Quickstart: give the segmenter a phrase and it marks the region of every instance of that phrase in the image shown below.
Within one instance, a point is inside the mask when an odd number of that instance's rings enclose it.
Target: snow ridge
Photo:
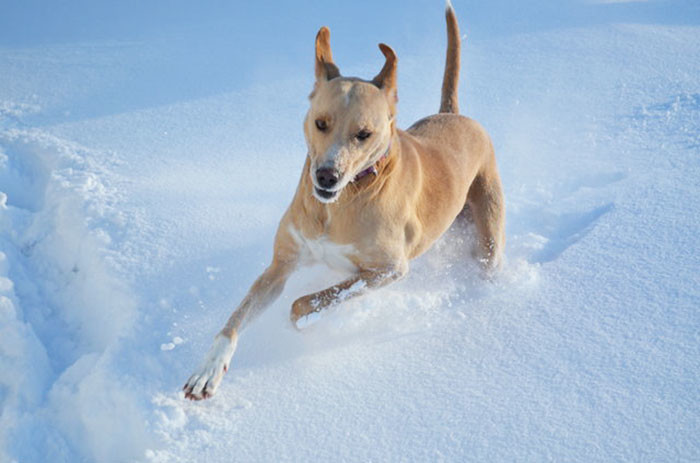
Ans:
[[[0,449],[31,450],[38,461],[45,455],[66,456],[74,453],[85,458],[107,461],[124,456],[117,439],[109,443],[89,436],[115,433],[110,424],[116,415],[133,422],[133,401],[118,389],[118,381],[98,365],[105,362],[118,339],[129,331],[135,320],[137,305],[125,283],[111,276],[120,263],[113,242],[127,218],[114,207],[120,198],[105,182],[104,168],[95,162],[93,153],[80,146],[35,130],[7,128],[0,131],[0,293],[0,403]],[[140,422],[134,422],[130,433],[142,428]],[[74,449],[74,443],[82,440],[88,445]],[[14,110],[15,124],[23,113]],[[5,104],[5,108],[18,108],[22,106]]]

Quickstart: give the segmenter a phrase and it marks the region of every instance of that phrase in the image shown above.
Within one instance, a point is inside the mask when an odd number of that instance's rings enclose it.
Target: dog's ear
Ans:
[[[330,32],[328,28],[324,26],[319,31],[317,34],[315,44],[315,73],[317,81],[330,80],[341,75],[338,68],[333,61],[330,43]]]
[[[386,59],[385,63],[382,69],[372,81],[372,83],[385,92],[393,107],[398,102],[397,91],[397,57],[393,49],[386,44],[380,43],[379,47]]]

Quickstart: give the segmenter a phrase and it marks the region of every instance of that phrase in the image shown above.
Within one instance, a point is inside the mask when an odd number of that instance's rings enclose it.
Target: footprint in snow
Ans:
[[[522,198],[514,198],[511,211],[511,223],[516,232],[510,238],[510,247],[515,253],[524,257],[527,262],[541,264],[554,261],[569,248],[577,243],[593,230],[601,218],[613,210],[615,206],[613,202],[609,201],[587,209],[580,209],[580,199],[592,194],[598,196],[602,190],[626,178],[628,174],[618,171],[609,172],[587,173],[560,182],[548,189],[549,194],[542,194],[541,190],[521,192]],[[564,209],[557,212],[550,211],[551,197],[550,193],[556,193],[557,199],[556,205]],[[576,210],[566,210],[566,204],[575,205]]]
[[[0,189],[6,196],[6,202],[8,206],[12,206],[32,212],[41,210],[48,185],[50,172],[36,153],[36,147],[17,139],[10,134],[0,132]]]
[[[600,218],[614,209],[614,203],[608,203],[606,204],[581,213],[567,213],[557,216],[551,217],[549,221],[545,221],[543,228],[539,234],[547,238],[546,243],[529,258],[530,263],[545,263],[550,262],[556,259],[567,249],[579,241],[593,229]]]

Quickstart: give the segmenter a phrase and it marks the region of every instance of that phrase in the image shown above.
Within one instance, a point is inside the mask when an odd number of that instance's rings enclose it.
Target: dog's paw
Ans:
[[[307,315],[303,316],[292,321],[293,325],[297,330],[301,331],[317,323],[321,318],[321,312],[312,312]]]
[[[292,324],[296,325],[296,323],[299,319],[308,315],[311,313],[318,311],[318,307],[313,304],[312,295],[308,295],[299,298],[293,302],[292,307],[290,314],[290,319]]]
[[[228,370],[230,362],[236,347],[237,340],[237,336],[234,335],[233,340],[220,334],[215,339],[213,344],[201,365],[189,379],[183,388],[184,392],[185,398],[193,400],[199,400],[208,398],[214,395],[224,375]]]
[[[320,311],[324,308],[319,301],[314,295],[309,295],[298,298],[292,305],[292,309],[290,312],[290,320],[292,324],[296,329],[301,330],[311,325],[320,318]]]

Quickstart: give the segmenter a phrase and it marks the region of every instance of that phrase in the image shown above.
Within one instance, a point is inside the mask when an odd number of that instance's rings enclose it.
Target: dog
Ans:
[[[272,263],[258,278],[217,336],[203,362],[184,386],[185,398],[196,400],[211,397],[216,391],[231,361],[241,329],[280,295],[290,274],[300,265],[321,262],[350,274],[349,278],[325,290],[299,298],[292,305],[290,317],[295,326],[302,319],[348,299],[399,280],[408,272],[410,260],[424,253],[450,226],[460,213],[471,217],[477,231],[476,256],[487,273],[495,271],[500,264],[504,243],[505,208],[503,194],[492,143],[484,128],[473,120],[458,114],[458,85],[460,62],[460,35],[455,13],[448,1],[446,13],[448,43],[439,113],[420,120],[404,132],[396,128],[397,84],[397,57],[393,49],[384,44],[378,44],[386,62],[373,80],[342,76],[332,57],[329,28],[322,27],[317,34],[315,44],[315,82],[304,124],[308,153],[297,189],[291,204],[281,220],[275,237]]]

